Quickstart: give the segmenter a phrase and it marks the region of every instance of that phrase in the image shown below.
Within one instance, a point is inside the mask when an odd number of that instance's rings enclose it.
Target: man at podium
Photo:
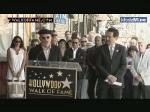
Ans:
[[[51,35],[51,31],[47,29],[42,29],[38,32],[39,36],[39,39],[41,42],[39,45],[33,48],[29,51],[29,60],[34,60],[49,61],[59,61],[62,59],[60,59],[61,57],[59,48],[56,46],[51,44],[51,37],[52,39]]]
[[[51,44],[51,31],[46,29],[43,29],[38,32],[40,37],[39,38],[41,42],[39,45],[33,48],[29,51],[29,60],[27,67],[26,74],[27,72],[26,94],[26,98],[68,98],[66,99],[74,98],[76,99],[78,95],[77,91],[81,88],[77,87],[81,85],[82,84],[78,84],[77,81],[78,77],[77,76],[79,72],[83,72],[79,64],[83,64],[84,57],[83,54],[82,50],[78,49],[76,53],[76,57],[77,56],[73,62],[69,62],[66,60],[67,62],[60,62],[61,58],[60,59],[61,56],[59,48],[56,46]],[[79,40],[74,39],[73,43],[77,42],[77,46],[75,43],[74,45],[78,47],[79,41]],[[69,56],[70,52],[67,56]],[[73,57],[68,57],[71,58]]]

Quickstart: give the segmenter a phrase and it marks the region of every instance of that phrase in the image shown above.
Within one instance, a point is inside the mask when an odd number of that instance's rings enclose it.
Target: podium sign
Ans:
[[[26,88],[26,98],[55,98],[72,99],[76,99],[77,81],[77,70],[75,69],[68,69],[54,68],[43,66],[27,66],[26,73],[27,73]]]

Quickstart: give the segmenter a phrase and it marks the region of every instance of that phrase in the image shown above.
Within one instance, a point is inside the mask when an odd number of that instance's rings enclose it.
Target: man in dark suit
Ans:
[[[99,91],[98,98],[103,99],[111,98],[112,99],[121,99],[122,93],[122,86],[115,85],[114,82],[118,82],[122,83],[123,82],[123,78],[126,68],[126,52],[125,47],[121,45],[116,43],[117,38],[118,40],[119,33],[117,29],[113,28],[109,28],[106,33],[107,40],[107,44],[105,44],[98,48],[96,52],[96,66],[100,73],[99,76],[99,81],[100,86]]]
[[[77,99],[81,99],[83,97],[81,91],[82,93],[82,80],[84,76],[85,66],[85,57],[86,55],[84,50],[78,47],[80,47],[79,44],[80,46],[80,41],[78,37],[74,36],[72,39],[72,48],[70,48],[65,51],[65,55],[64,56],[63,61],[72,62],[78,62],[80,65],[82,69],[82,72],[78,73],[77,86]]]
[[[95,46],[91,47],[92,48],[87,49],[86,56],[86,63],[88,66],[88,82],[89,80],[88,87],[88,92],[87,90],[88,94],[88,95],[90,99],[94,99],[95,97],[95,91],[96,83],[98,76],[97,78],[98,74],[98,70],[97,72],[94,61],[95,59],[95,53],[97,52],[95,52],[98,47],[102,45],[102,41],[100,36],[96,36],[95,39]]]
[[[54,45],[51,44],[51,31],[46,29],[43,29],[38,32],[40,41],[42,42],[37,46],[33,48],[29,51],[29,60],[35,60],[50,61],[58,61],[62,60],[60,58],[61,54],[60,56],[60,51],[58,47]]]
[[[72,48],[70,48],[65,51],[64,58],[62,59],[63,61],[74,62],[78,62],[79,63],[81,67],[83,67],[85,63],[85,51],[83,49],[79,48],[79,46],[80,42],[78,37],[73,37],[72,42]]]

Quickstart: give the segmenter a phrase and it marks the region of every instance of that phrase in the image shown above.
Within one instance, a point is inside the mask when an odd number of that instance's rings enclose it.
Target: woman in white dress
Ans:
[[[16,80],[21,82],[25,82],[25,73],[24,69],[26,62],[27,56],[27,52],[25,48],[24,47],[23,41],[22,41],[21,37],[17,36],[16,35],[12,41],[11,46],[8,48],[7,53],[8,67],[7,78],[8,82],[11,82]],[[8,96],[11,97],[19,97],[17,96],[10,96],[9,94],[9,90],[8,92]]]

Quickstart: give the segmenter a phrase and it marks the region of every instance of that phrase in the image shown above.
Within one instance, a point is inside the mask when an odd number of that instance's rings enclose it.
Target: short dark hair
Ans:
[[[116,37],[120,36],[119,35],[119,31],[115,28],[113,27],[111,28],[110,28],[106,31],[109,32],[113,32],[113,36]]]
[[[31,41],[31,45],[35,42],[41,43],[40,42],[38,39],[32,39]]]
[[[72,37],[72,41],[74,39],[78,39],[79,41],[81,40],[77,37]]]
[[[129,54],[129,52],[134,51],[138,52],[138,50],[136,46],[130,46],[127,51],[128,56]]]
[[[65,30],[65,35],[68,31],[69,33],[71,32],[67,30],[66,32]]]
[[[65,42],[66,45],[66,41],[64,39],[60,39],[58,42],[58,44],[61,42]]]
[[[131,40],[134,39],[137,41],[138,41],[138,38],[136,37],[132,37]]]

